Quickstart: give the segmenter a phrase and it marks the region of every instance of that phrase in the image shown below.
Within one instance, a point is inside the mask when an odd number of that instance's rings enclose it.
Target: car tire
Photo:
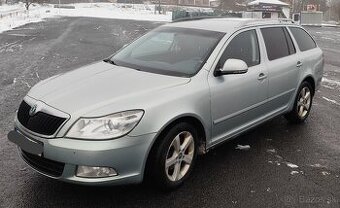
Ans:
[[[312,87],[310,83],[306,81],[304,81],[300,86],[294,102],[294,105],[292,111],[286,114],[285,117],[289,122],[296,124],[301,123],[305,121],[309,115],[312,105],[313,98],[314,92]]]
[[[154,145],[155,145],[150,154],[148,169],[147,180],[148,183],[164,191],[170,191],[180,187],[183,183],[190,175],[193,169],[197,157],[198,147],[198,134],[196,128],[192,125],[186,122],[182,122],[174,125],[165,132],[161,134]]]

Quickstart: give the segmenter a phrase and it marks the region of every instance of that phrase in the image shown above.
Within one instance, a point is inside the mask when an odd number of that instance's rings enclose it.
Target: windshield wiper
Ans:
[[[113,60],[109,59],[104,59],[103,61],[107,63],[109,63],[113,65],[117,65]]]

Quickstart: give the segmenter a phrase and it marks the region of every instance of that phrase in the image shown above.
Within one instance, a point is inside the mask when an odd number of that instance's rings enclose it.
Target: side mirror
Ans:
[[[215,76],[220,76],[230,74],[243,74],[247,72],[248,71],[248,67],[246,63],[242,60],[238,59],[229,59],[224,63],[223,68],[220,69],[215,71]]]

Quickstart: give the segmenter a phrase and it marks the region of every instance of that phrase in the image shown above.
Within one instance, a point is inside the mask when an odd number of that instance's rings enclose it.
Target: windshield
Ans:
[[[111,61],[118,65],[149,72],[175,76],[182,76],[189,77],[197,73],[203,65],[221,38],[223,37],[224,33],[219,32],[195,29],[168,27],[161,27],[150,32],[121,50],[111,58]]]

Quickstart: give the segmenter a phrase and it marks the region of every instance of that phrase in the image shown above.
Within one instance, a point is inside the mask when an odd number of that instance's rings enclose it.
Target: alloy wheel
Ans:
[[[310,109],[311,103],[311,92],[309,88],[307,87],[303,87],[300,92],[299,95],[297,104],[297,108],[298,116],[302,119],[306,116]]]
[[[191,166],[193,160],[195,148],[194,140],[193,136],[190,132],[186,131],[182,131],[174,138],[168,150],[165,163],[165,168],[166,174],[169,180],[172,181],[178,181],[182,179],[188,172]]]

